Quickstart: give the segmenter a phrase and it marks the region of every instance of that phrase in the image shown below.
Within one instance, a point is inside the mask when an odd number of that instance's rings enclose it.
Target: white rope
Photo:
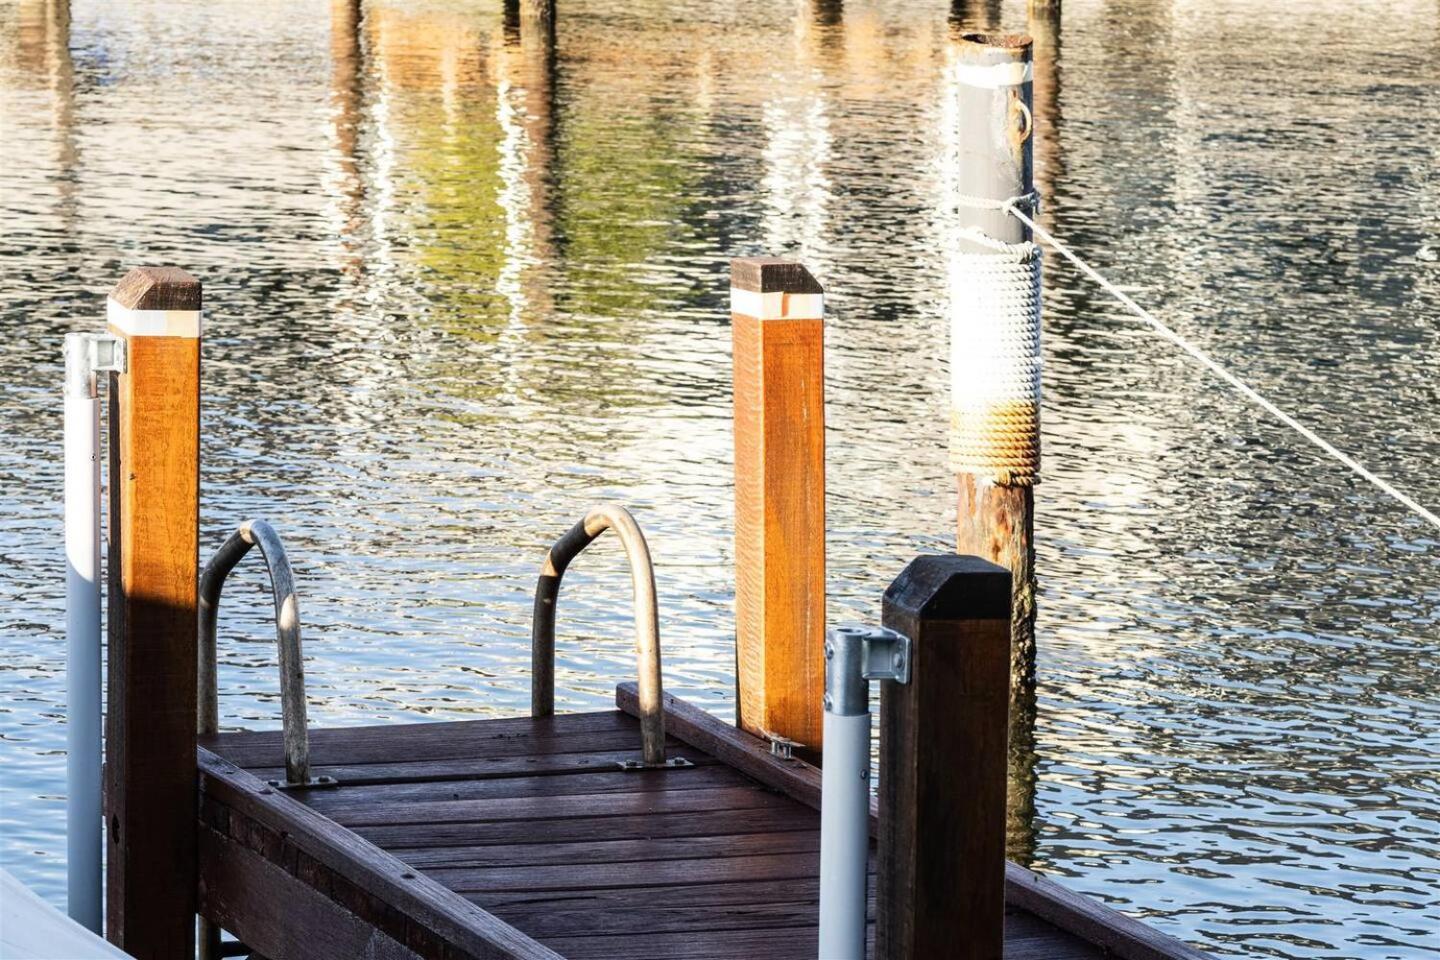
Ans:
[[[984,476],[1004,485],[1032,485],[1038,481],[1040,458],[1041,344],[1041,249],[1033,243],[1010,244],[995,240],[979,231],[967,230],[960,236],[985,248],[986,252],[951,251],[948,272],[950,287],[950,359],[951,393],[950,458],[953,471]]]
[[[1199,348],[1157,318],[1100,274],[1030,217],[1015,208],[1019,198],[1004,202],[1004,208],[1032,230],[1034,234],[1042,239],[1163,337],[1186,352],[1212,372],[1314,445],[1440,530],[1440,517],[1340,450],[1270,401],[1226,369]]]

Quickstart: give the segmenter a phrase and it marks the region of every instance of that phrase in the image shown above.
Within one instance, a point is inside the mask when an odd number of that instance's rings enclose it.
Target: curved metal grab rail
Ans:
[[[605,530],[613,529],[620,538],[630,561],[634,598],[639,701],[643,767],[688,766],[688,762],[678,758],[666,762],[658,614],[653,568],[645,537],[630,512],[621,506],[607,505],[591,508],[582,520],[556,541],[547,553],[537,585],[532,626],[532,717],[545,717],[554,715],[555,607],[563,575],[570,562]],[[621,766],[640,766],[632,763]]]
[[[301,647],[301,627],[292,571],[281,540],[269,523],[258,519],[246,522],[222,545],[204,569],[199,584],[199,692],[198,731],[201,735],[218,733],[218,684],[216,642],[218,605],[225,578],[252,547],[258,546],[269,572],[274,600],[281,694],[283,737],[286,774],[284,787],[312,786],[331,783],[330,778],[310,779],[305,688]]]

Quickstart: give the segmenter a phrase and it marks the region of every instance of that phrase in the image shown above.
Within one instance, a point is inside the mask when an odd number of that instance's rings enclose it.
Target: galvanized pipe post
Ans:
[[[67,915],[96,934],[102,934],[102,825],[101,640],[100,535],[100,410],[97,386],[97,372],[123,367],[123,342],[108,335],[73,333],[65,337],[64,434],[64,520],[66,563],[67,712]]]
[[[960,253],[994,254],[996,243],[1012,248],[1031,240],[1029,229],[1000,206],[1008,200],[1033,196],[1032,44],[1029,37],[968,34],[954,46],[957,108],[961,132],[956,171],[957,189],[966,199],[958,211],[961,222]],[[1038,479],[1039,443],[1039,397],[1020,398],[997,387],[992,397],[977,396],[977,386],[955,379],[951,424],[986,442],[1006,445],[1009,463],[1024,462],[1025,468],[975,466],[984,456],[957,466],[957,553],[978,555],[1008,568],[1013,576],[1011,671],[1017,684],[1033,683],[1035,643],[1035,588],[1033,532],[1034,484]],[[953,310],[964,310],[977,291],[959,291]],[[970,346],[957,341],[952,344],[952,359]],[[1038,383],[1038,338],[1033,361]],[[986,331],[988,339],[1002,340],[995,331]]]
[[[892,631],[845,625],[830,632],[825,645],[826,670],[824,704],[825,761],[822,770],[821,837],[818,952],[819,960],[865,960],[866,920],[866,881],[869,860],[870,760],[871,728],[869,681],[890,680],[903,684],[909,682],[909,639]]]

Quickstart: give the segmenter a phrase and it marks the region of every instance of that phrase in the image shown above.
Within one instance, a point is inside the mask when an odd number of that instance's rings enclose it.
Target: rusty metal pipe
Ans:
[[[590,508],[585,517],[555,542],[547,553],[537,585],[532,626],[532,716],[545,717],[554,715],[555,608],[563,575],[570,562],[605,530],[614,530],[625,548],[630,564],[634,597],[637,664],[643,764],[647,767],[666,766],[658,611],[652,561],[644,535],[629,510],[613,504]]]
[[[306,703],[301,644],[301,627],[292,570],[282,543],[273,528],[263,520],[253,520],[243,524],[218,550],[201,575],[198,600],[200,645],[198,661],[198,732],[202,735],[218,733],[218,681],[216,640],[219,599],[227,576],[252,547],[259,547],[270,577],[274,602],[280,679],[286,786],[310,786]]]

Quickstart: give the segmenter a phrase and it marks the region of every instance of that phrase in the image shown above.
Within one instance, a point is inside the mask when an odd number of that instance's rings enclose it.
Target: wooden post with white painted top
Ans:
[[[110,488],[107,759],[107,938],[138,960],[171,960],[195,955],[196,896],[196,758],[199,406],[201,284],[178,268],[136,268],[115,287],[108,300],[109,330],[126,340],[126,370],[111,375],[109,480]]]
[[[737,723],[756,736],[779,736],[818,752],[821,746],[825,624],[825,544],[823,290],[802,264],[768,257],[732,260],[731,292],[734,380],[737,693]]]

